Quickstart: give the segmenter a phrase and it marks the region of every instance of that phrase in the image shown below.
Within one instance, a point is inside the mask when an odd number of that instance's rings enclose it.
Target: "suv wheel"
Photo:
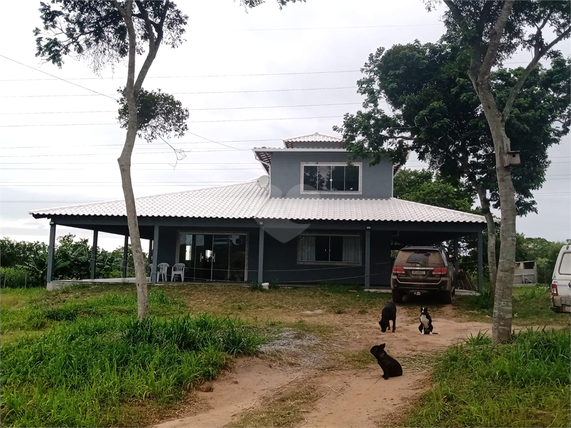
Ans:
[[[399,291],[394,289],[392,290],[392,294],[393,302],[396,303],[402,303],[402,293]]]

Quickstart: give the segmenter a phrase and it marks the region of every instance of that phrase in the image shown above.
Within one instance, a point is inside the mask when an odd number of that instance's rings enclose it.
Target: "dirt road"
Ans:
[[[413,308],[399,308],[396,333],[381,333],[377,319],[328,314],[304,314],[308,319],[318,317],[320,323],[335,323],[338,333],[327,339],[327,343],[318,342],[314,335],[285,337],[280,342],[267,346],[259,358],[242,358],[212,383],[195,392],[193,405],[182,410],[178,419],[163,422],[154,426],[163,428],[194,427],[221,427],[238,419],[246,412],[253,410],[263,410],[274,398],[307,384],[315,385],[317,391],[316,398],[303,414],[303,419],[298,427],[371,427],[388,426],[410,399],[429,387],[430,367],[423,363],[430,355],[472,335],[491,330],[491,324],[458,322],[449,306],[440,308],[437,316],[433,315],[435,335],[420,335],[418,329],[418,316]],[[400,361],[403,367],[403,376],[387,380],[381,379],[382,371],[371,354],[367,357],[370,347],[385,342],[387,353]],[[343,360],[356,355],[364,362],[357,367]]]

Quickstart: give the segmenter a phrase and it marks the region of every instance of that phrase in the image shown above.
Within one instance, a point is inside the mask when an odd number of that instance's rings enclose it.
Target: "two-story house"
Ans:
[[[284,140],[284,148],[255,148],[253,153],[268,174],[256,180],[240,184],[138,198],[137,205],[141,237],[151,241],[151,282],[156,282],[158,263],[185,263],[185,281],[216,281],[300,283],[341,282],[370,286],[389,286],[392,265],[390,249],[407,244],[436,244],[471,234],[478,234],[481,249],[481,232],[485,227],[485,219],[481,216],[392,198],[393,166],[389,159],[371,167],[365,160],[354,160],[348,164],[349,156],[338,137],[316,134]],[[31,211],[34,218],[51,218],[50,246],[54,245],[57,224],[93,230],[95,243],[99,231],[128,236],[124,201],[107,202]]]

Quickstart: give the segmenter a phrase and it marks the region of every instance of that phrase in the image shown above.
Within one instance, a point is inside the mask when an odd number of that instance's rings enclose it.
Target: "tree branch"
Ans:
[[[490,30],[490,38],[487,50],[484,58],[481,64],[477,79],[478,82],[485,82],[489,80],[489,76],[491,69],[495,62],[501,39],[503,35],[505,27],[511,13],[515,0],[507,0],[504,5],[493,28]]]
[[[142,14],[146,30],[149,34],[149,51],[141,68],[137,77],[134,87],[136,91],[140,90],[143,82],[156,56],[163,37],[162,24],[164,21],[170,2],[169,0],[166,1],[163,7],[163,13],[161,17],[160,32],[158,29],[156,36],[153,30],[154,23],[149,17],[140,0],[134,0]]]
[[[515,85],[511,89],[502,114],[502,119],[505,124],[510,114],[517,95],[523,86],[526,80],[539,61],[552,47],[565,38],[571,33],[571,27],[569,27],[550,43],[539,50],[536,49],[534,56],[519,78]]]

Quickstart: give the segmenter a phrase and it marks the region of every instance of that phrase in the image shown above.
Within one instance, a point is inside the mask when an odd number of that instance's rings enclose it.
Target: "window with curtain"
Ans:
[[[324,263],[347,264],[361,264],[361,251],[360,236],[356,235],[312,235],[304,234],[299,237],[298,254],[298,261],[301,263]]]

